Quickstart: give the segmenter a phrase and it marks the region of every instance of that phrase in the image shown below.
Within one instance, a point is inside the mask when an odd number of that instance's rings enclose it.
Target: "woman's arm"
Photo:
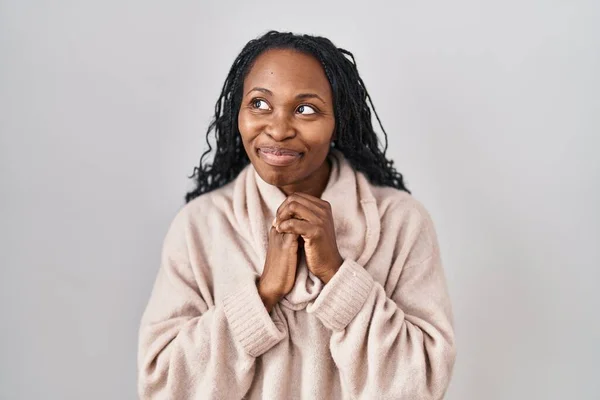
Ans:
[[[273,311],[274,319],[267,311],[252,281],[233,289],[221,302],[214,303],[202,274],[191,266],[182,235],[174,222],[163,248],[163,260],[148,304],[142,319],[139,335],[138,370],[138,391],[141,399],[179,399],[196,398],[200,394],[206,399],[242,398],[249,388],[253,379],[255,367],[255,358],[264,353],[286,336],[285,329],[276,316],[277,308]],[[198,255],[193,258],[198,262]]]
[[[366,399],[441,399],[447,389],[455,360],[455,349],[451,307],[437,246],[431,246],[434,251],[418,260],[405,262],[405,257],[397,257],[387,277],[399,276],[389,297],[381,285],[361,266],[351,260],[345,260],[342,266],[323,290],[308,312],[313,313],[332,331],[330,346],[332,356],[340,372],[341,381],[353,398]],[[423,238],[419,240],[432,242],[435,238]],[[422,243],[414,243],[418,247],[423,248]]]

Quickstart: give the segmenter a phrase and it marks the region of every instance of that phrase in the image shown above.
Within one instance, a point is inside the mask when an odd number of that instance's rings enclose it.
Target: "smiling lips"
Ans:
[[[274,166],[287,166],[293,163],[301,157],[302,153],[293,150],[281,148],[269,147],[262,147],[258,149],[259,156],[268,164]]]

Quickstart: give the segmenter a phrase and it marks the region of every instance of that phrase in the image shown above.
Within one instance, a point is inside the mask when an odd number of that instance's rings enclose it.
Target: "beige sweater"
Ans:
[[[260,299],[255,283],[262,271],[266,255],[268,230],[285,195],[277,188],[266,183],[249,164],[232,183],[189,202],[176,216],[165,238],[161,266],[140,327],[138,366],[138,391],[142,399],[410,399],[441,399],[447,389],[455,360],[455,349],[451,307],[434,228],[426,210],[408,194],[392,188],[372,186],[362,173],[357,173],[338,150],[332,150],[330,156],[333,163],[328,184],[322,196],[332,207],[338,247],[345,262],[327,286],[308,271],[304,259],[299,263],[295,288],[268,314]]]

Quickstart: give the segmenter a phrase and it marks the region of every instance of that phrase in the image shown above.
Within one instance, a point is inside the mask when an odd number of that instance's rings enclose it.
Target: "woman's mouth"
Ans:
[[[268,164],[272,166],[287,166],[292,164],[302,157],[302,153],[301,153],[286,149],[263,148],[259,148],[258,151],[259,157]]]

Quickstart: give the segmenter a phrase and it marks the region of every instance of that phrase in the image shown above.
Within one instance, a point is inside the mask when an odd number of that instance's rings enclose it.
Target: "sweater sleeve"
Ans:
[[[317,316],[332,333],[330,342],[331,354],[339,370],[341,381],[354,399],[402,399],[419,400],[443,398],[449,383],[455,359],[453,319],[445,278],[436,245],[434,252],[414,263],[398,256],[387,276],[399,276],[389,296],[381,285],[361,266],[352,260],[346,259],[336,274],[324,288],[315,302],[307,311]],[[431,241],[431,237],[424,239]]]
[[[220,301],[214,302],[206,277],[190,263],[190,258],[180,244],[181,235],[173,225],[163,247],[162,263],[140,325],[138,355],[138,392],[141,399],[180,399],[197,398],[201,394],[203,399],[215,399],[242,398],[249,389],[254,376],[256,358],[264,353],[286,336],[285,329],[277,315],[277,307],[269,314],[263,305],[254,282],[250,281],[236,287]],[[194,263],[199,262],[199,255],[194,255]]]

